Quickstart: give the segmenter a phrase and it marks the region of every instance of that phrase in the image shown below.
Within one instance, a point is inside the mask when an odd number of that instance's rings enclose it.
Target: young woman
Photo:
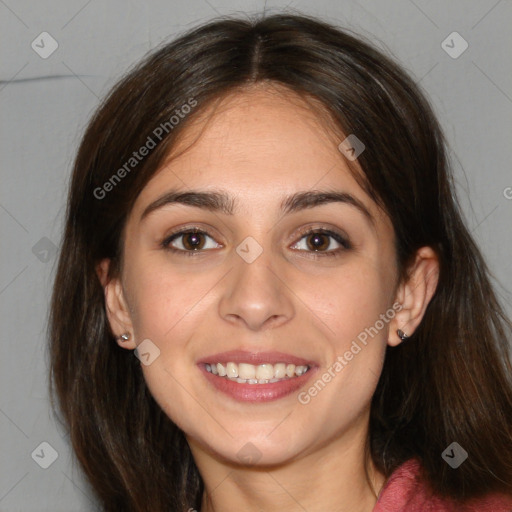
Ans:
[[[258,20],[227,19],[204,25],[151,54],[116,86],[92,118],[78,152],[70,188],[65,231],[53,295],[51,325],[52,388],[77,457],[106,511],[321,511],[512,511],[512,389],[509,350],[510,327],[490,284],[485,263],[462,220],[446,158],[442,134],[426,99],[398,66],[361,39],[319,21],[302,16],[276,15]]]

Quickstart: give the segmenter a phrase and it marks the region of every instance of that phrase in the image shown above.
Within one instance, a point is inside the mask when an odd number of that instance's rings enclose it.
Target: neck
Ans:
[[[328,510],[332,511],[371,512],[377,500],[377,496],[384,483],[385,477],[377,471],[369,457],[365,457],[365,439],[355,438],[347,440],[346,432],[342,438],[336,439],[308,454],[279,465],[265,466],[242,467],[205,456],[198,456],[197,447],[191,447],[206,488],[202,498],[201,512],[238,512],[242,510],[249,512],[280,512],[284,510],[291,512],[312,512]]]

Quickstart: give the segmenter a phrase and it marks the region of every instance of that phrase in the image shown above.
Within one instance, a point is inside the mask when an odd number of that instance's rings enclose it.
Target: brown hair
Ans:
[[[437,494],[465,500],[494,490],[512,494],[512,369],[508,352],[511,327],[491,287],[488,270],[462,219],[444,149],[443,136],[429,104],[412,80],[390,59],[359,38],[315,19],[294,15],[275,15],[256,19],[225,19],[204,25],[152,53],[116,85],[94,115],[84,135],[75,161],[67,208],[65,230],[54,288],[50,318],[51,396],[56,397],[76,455],[106,511],[179,511],[200,506],[203,484],[182,431],[162,412],[148,391],[136,356],[116,345],[106,317],[103,289],[96,274],[97,263],[106,257],[118,264],[122,255],[122,231],[133,202],[169,152],[179,132],[212,100],[256,82],[275,83],[320,102],[345,134],[354,133],[367,145],[358,161],[365,174],[358,176],[362,186],[390,217],[396,233],[396,250],[402,278],[417,248],[430,245],[440,257],[439,285],[417,330],[408,341],[387,350],[383,371],[370,408],[369,450],[376,467],[388,477],[406,459],[417,457],[431,486]],[[456,471],[449,467],[440,454],[454,440],[471,455]],[[145,158],[126,166],[134,152],[147,143],[150,136],[156,145]],[[196,106],[176,124],[169,120],[182,111],[185,104]],[[164,128],[160,139],[154,134],[158,126]]]

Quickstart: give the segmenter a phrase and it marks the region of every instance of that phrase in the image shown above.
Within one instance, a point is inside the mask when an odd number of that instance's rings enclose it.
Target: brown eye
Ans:
[[[182,235],[184,240],[182,242],[185,249],[190,250],[195,250],[202,249],[205,244],[205,242],[203,234],[198,232],[187,233]]]
[[[314,251],[324,251],[329,247],[330,243],[329,236],[322,233],[315,233],[307,236],[306,241],[308,248]]]
[[[308,253],[316,253],[315,257],[318,256],[335,256],[339,255],[343,252],[351,249],[352,245],[347,238],[339,233],[326,229],[319,229],[317,228],[304,232],[298,242],[293,245],[291,249],[296,249],[307,254]]]
[[[179,232],[173,234],[164,240],[161,244],[164,249],[185,254],[192,254],[206,251],[206,250],[218,248],[219,246],[212,237],[203,231],[190,229]]]

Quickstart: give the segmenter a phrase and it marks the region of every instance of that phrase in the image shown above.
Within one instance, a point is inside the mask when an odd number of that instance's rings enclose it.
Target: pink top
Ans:
[[[420,481],[418,477],[420,469],[420,462],[411,458],[394,471],[381,491],[373,512],[512,512],[512,496],[490,494],[483,498],[471,500],[462,506],[451,500],[432,496],[427,484]]]

